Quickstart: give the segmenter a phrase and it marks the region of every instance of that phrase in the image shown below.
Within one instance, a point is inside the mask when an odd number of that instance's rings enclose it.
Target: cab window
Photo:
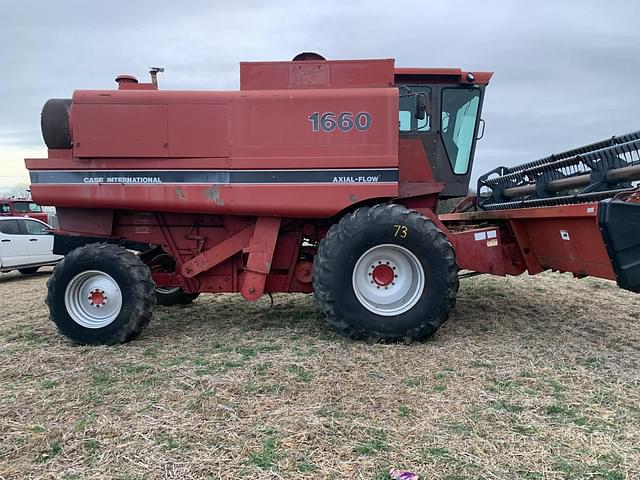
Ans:
[[[442,90],[441,136],[454,174],[466,174],[468,171],[475,134],[480,100],[480,90],[476,88],[447,88]]]
[[[19,224],[17,220],[4,220],[0,222],[0,233],[12,235],[17,235],[21,233]]]
[[[9,214],[11,213],[11,209],[9,205],[10,204],[0,204],[0,214]]]
[[[31,202],[14,202],[13,206],[15,212],[20,213],[41,213],[42,211],[41,207],[35,203]]]
[[[407,88],[400,88],[399,109],[399,128],[400,132],[415,132],[419,133],[429,131],[431,127],[430,116],[430,112],[428,112],[424,119],[415,119],[415,95],[409,95],[409,92],[416,93],[423,92],[431,96],[431,89],[423,85],[407,85]]]
[[[47,226],[42,223],[38,222],[34,220],[24,220],[24,225],[28,234],[33,235],[45,235],[49,232]]]

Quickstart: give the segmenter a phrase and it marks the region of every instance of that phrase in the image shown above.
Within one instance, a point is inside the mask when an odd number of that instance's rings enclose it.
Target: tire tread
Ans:
[[[75,249],[66,255],[56,268],[47,283],[48,290],[45,302],[48,306],[50,311],[49,319],[55,323],[60,333],[81,344],[100,344],[113,345],[119,343],[125,343],[137,337],[150,321],[156,301],[155,296],[155,286],[148,268],[139,257],[117,245],[104,243],[90,243]],[[109,256],[113,262],[118,262],[127,269],[131,278],[130,292],[135,303],[134,307],[129,313],[129,317],[118,330],[97,340],[87,340],[71,334],[70,330],[64,327],[67,323],[53,314],[55,302],[60,295],[64,296],[65,285],[58,283],[67,268],[72,268],[75,262],[85,258],[102,259]]]

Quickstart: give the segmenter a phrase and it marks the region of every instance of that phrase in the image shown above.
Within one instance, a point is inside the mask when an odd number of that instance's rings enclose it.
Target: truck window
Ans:
[[[431,129],[430,115],[429,111],[423,120],[416,119],[414,115],[415,100],[415,96],[407,96],[407,88],[400,88],[399,109],[399,128],[400,132],[407,132],[411,131],[420,132],[426,132]],[[415,93],[424,92],[431,96],[431,88],[419,85],[407,85],[411,92]]]
[[[17,213],[41,213],[42,211],[41,207],[35,203],[31,202],[14,202],[13,205],[14,211]]]
[[[47,235],[47,227],[43,224],[37,221],[33,220],[24,220],[24,223],[27,233],[31,235]]]
[[[11,212],[10,206],[7,204],[0,204],[0,214],[10,214]]]
[[[8,234],[13,235],[17,235],[21,233],[18,221],[16,220],[4,220],[0,222],[0,233]]]
[[[480,100],[480,90],[476,88],[447,88],[442,90],[442,103],[441,136],[454,174],[467,174],[473,145]]]

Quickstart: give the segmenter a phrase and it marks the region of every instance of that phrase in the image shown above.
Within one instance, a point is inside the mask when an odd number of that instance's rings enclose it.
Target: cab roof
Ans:
[[[399,83],[415,82],[422,83],[438,83],[487,84],[492,76],[492,72],[470,72],[457,68],[395,68],[395,59],[341,60],[324,60],[318,55],[313,57],[305,57],[301,60],[266,62],[240,62],[240,90],[262,90],[342,88],[358,88],[389,87]]]

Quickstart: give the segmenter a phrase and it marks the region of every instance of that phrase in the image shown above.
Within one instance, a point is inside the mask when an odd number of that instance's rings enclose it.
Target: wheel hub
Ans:
[[[371,268],[372,269],[371,276],[374,282],[379,286],[386,287],[391,284],[394,284],[393,280],[396,276],[394,270],[397,268],[394,266],[390,266],[390,262],[387,262],[383,264],[380,261],[378,265],[372,265]]]
[[[65,292],[65,306],[70,317],[78,324],[87,328],[96,329],[105,327],[112,323],[119,315],[123,305],[123,295],[117,282],[107,273],[96,270],[88,270],[78,274],[68,282]]]
[[[384,316],[392,316],[399,315],[411,309],[419,300],[425,288],[425,272],[418,258],[408,249],[402,246],[394,244],[383,244],[372,247],[360,256],[353,269],[352,282],[354,293],[359,302],[368,310],[376,314]]]
[[[104,291],[98,288],[92,289],[89,293],[89,303],[97,308],[99,308],[105,305],[107,301],[107,297]]]

